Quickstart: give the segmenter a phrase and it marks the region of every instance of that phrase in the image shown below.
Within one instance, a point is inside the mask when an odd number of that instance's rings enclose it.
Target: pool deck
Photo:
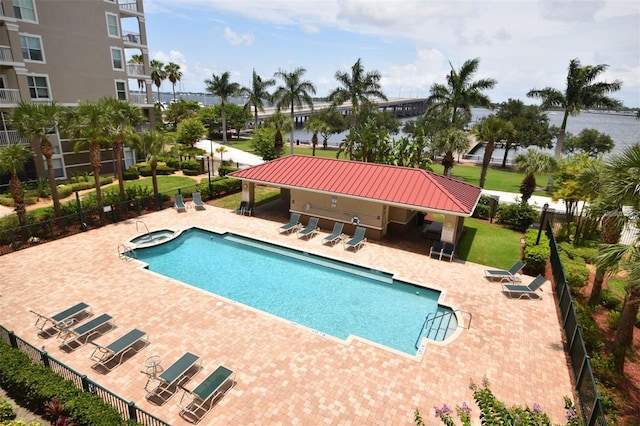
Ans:
[[[165,368],[187,351],[201,356],[203,370],[184,386],[192,390],[220,364],[236,372],[235,385],[199,424],[269,425],[273,424],[414,425],[414,409],[419,408],[426,425],[441,424],[434,416],[433,406],[469,404],[477,423],[478,410],[469,387],[470,380],[480,384],[486,375],[495,395],[508,404],[539,404],[555,424],[564,422],[563,395],[574,397],[551,285],[544,283],[542,300],[510,299],[501,293],[501,285],[483,279],[484,266],[455,260],[451,263],[429,258],[426,242],[423,247],[401,241],[369,242],[357,252],[343,250],[341,243],[330,248],[319,241],[331,231],[327,229],[308,241],[276,232],[282,223],[261,217],[241,217],[228,210],[208,206],[203,212],[190,209],[184,214],[171,209],[139,217],[151,230],[197,226],[219,232],[231,232],[392,273],[395,278],[444,291],[441,303],[473,314],[469,329],[458,329],[454,339],[446,344],[428,343],[420,356],[412,357],[356,338],[342,341],[142,269],[139,262],[120,260],[117,247],[136,235],[136,220],[129,220],[0,257],[0,324],[80,372],[172,425],[188,425],[179,415],[180,392],[161,407],[146,401],[144,360],[153,355],[159,355]],[[92,344],[70,353],[60,351],[56,338],[40,339],[34,326],[35,317],[28,309],[50,316],[80,301],[90,304],[95,315],[110,313],[118,328],[94,340],[105,346],[135,327],[147,332],[151,344],[110,372],[104,375],[91,368]],[[210,267],[213,272],[226,266],[216,263],[216,253],[201,253],[211,259]],[[525,284],[533,277],[522,277]]]

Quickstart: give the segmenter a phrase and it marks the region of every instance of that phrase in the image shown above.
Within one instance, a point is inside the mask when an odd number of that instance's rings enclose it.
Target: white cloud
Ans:
[[[255,40],[255,36],[249,33],[241,34],[235,32],[228,27],[225,27],[224,32],[224,37],[230,44],[235,46],[242,45],[251,45]]]

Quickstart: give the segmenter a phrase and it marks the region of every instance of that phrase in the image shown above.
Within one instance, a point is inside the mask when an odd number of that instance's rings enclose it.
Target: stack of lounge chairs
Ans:
[[[452,261],[454,256],[455,250],[455,245],[449,242],[435,241],[429,252],[430,257],[434,257],[440,260],[444,259],[450,262]]]

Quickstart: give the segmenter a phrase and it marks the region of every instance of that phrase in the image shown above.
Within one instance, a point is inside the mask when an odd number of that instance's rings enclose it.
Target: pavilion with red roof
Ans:
[[[441,214],[443,218],[440,234],[440,240],[455,243],[463,228],[464,218],[472,215],[481,193],[481,188],[454,179],[421,169],[379,164],[299,155],[291,155],[229,174],[243,181],[243,201],[253,202],[255,185],[281,187],[281,196],[289,199],[289,213],[297,212],[302,216],[319,218],[321,227],[330,230],[335,222],[344,222],[347,230],[356,226],[366,227],[367,238],[380,239],[386,235],[390,226],[405,226],[414,222],[417,214]]]

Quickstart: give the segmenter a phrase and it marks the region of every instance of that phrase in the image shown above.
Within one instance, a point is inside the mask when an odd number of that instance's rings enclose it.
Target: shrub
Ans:
[[[179,159],[171,157],[163,157],[159,160],[163,162],[164,162],[167,166],[176,170],[181,169],[181,164]]]
[[[0,398],[0,424],[5,421],[9,420],[13,420],[16,416],[15,412],[13,410],[12,406],[9,402],[2,398]]]
[[[186,170],[199,171],[200,169],[200,162],[196,160],[184,160],[180,165],[180,169],[184,171]]]
[[[485,195],[481,195],[477,205],[473,213],[472,217],[476,218],[485,219],[489,219],[490,214],[489,199],[491,198]]]
[[[123,179],[127,181],[132,180],[137,180],[139,177],[139,173],[137,165],[133,165],[123,172]]]
[[[223,164],[219,166],[218,170],[218,174],[220,177],[224,177],[228,174],[241,169],[230,166],[226,164]]]
[[[601,305],[605,307],[606,309],[611,310],[621,310],[622,306],[622,302],[610,289],[606,288],[602,289],[600,297],[601,297]]]
[[[501,223],[512,229],[524,231],[533,223],[538,220],[539,214],[538,212],[526,203],[521,203],[517,204],[504,204],[499,206],[497,210],[497,219],[498,223]]]
[[[185,176],[197,176],[200,174],[199,171],[200,170],[192,170],[186,169],[182,171]]]
[[[581,245],[576,245],[566,242],[562,242],[558,244],[559,250],[567,255],[570,259],[575,260],[580,260],[586,263],[593,264],[595,263],[595,259],[598,254],[598,248],[592,244],[588,243]]]
[[[69,196],[74,192],[72,187],[69,185],[58,185],[58,192],[59,198],[65,198]]]
[[[528,229],[525,233],[525,243],[523,261],[525,263],[524,272],[530,275],[544,274],[546,267],[546,263],[550,256],[549,240],[543,231],[540,235],[539,245],[535,245],[539,231],[535,229]]]
[[[156,170],[156,174],[159,175],[170,175],[174,173],[175,169],[172,168],[160,163],[158,163]],[[147,165],[145,166],[139,166],[139,172],[141,176],[145,176],[146,177],[151,176],[151,167]]]
[[[592,315],[593,308],[587,306],[575,305],[575,310],[578,321],[580,325],[583,338],[586,347],[588,351],[594,353],[604,348],[604,337],[602,332],[593,318]]]
[[[608,312],[607,313],[607,326],[611,329],[617,329],[621,316],[621,311],[610,311]]]

